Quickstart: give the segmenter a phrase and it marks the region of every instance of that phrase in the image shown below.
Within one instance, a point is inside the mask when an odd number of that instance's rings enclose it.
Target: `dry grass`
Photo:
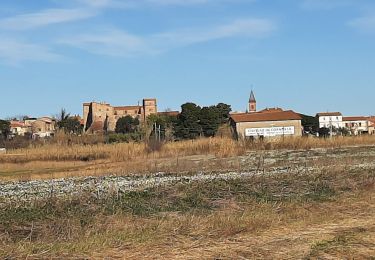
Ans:
[[[296,150],[307,150],[313,148],[337,148],[349,146],[375,145],[375,136],[361,136],[359,137],[339,137],[331,139],[305,138],[288,138],[267,142],[254,142],[237,141],[227,138],[212,138],[187,141],[165,143],[154,151],[150,151],[149,145],[142,143],[98,144],[94,145],[74,144],[70,145],[62,138],[58,143],[13,150],[9,151],[7,155],[0,155],[0,179],[5,180],[17,179],[22,180],[79,176],[85,176],[90,175],[94,176],[111,174],[141,174],[160,171],[171,172],[178,172],[206,170],[240,170],[244,168],[239,159],[228,160],[228,158],[236,158],[252,152],[260,152],[284,149]]]
[[[27,204],[12,205],[0,211],[0,256],[6,258],[45,258],[84,257],[101,259],[108,256],[132,259],[228,259],[243,259],[264,258],[268,259],[303,258],[343,258],[349,255],[355,259],[368,257],[374,254],[375,177],[373,170],[352,172],[348,170],[334,169],[329,171],[318,172],[305,175],[300,173],[294,174],[266,175],[243,180],[219,181],[204,183],[180,184],[124,194],[119,197],[111,197],[99,200],[89,195],[69,201],[52,199],[31,205]]]
[[[107,159],[114,162],[136,159],[167,158],[179,156],[198,155],[206,155],[210,154],[220,158],[242,155],[247,151],[252,150],[294,149],[329,148],[339,148],[344,146],[363,145],[375,145],[375,136],[360,136],[358,137],[337,137],[330,139],[306,138],[287,138],[266,142],[235,141],[229,138],[208,138],[176,142],[170,142],[166,143],[154,152],[150,152],[146,143],[129,143],[88,145],[78,144],[70,145],[62,143],[50,144],[22,149],[12,150],[5,155],[0,155],[0,162],[5,163],[21,163],[33,161],[85,161],[103,159]]]

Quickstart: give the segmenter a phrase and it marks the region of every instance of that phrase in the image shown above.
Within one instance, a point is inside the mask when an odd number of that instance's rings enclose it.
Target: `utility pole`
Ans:
[[[332,129],[333,131],[332,122],[332,118],[333,117],[329,116],[330,124],[330,136],[332,139]]]

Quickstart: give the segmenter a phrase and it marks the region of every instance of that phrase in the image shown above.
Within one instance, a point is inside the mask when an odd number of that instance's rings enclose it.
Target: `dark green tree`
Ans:
[[[57,117],[57,124],[58,128],[64,130],[66,134],[67,133],[74,134],[78,134],[82,133],[83,127],[77,117],[70,116],[70,113],[67,113],[65,109],[61,109],[60,113]]]
[[[172,135],[173,137],[173,129],[175,124],[177,120],[177,117],[173,116],[156,114],[152,114],[147,117],[147,123],[149,128],[152,129],[150,137],[154,137],[156,133],[155,129],[155,125],[160,128],[161,135],[161,139],[171,138]],[[167,136],[169,132],[171,136]]]
[[[10,122],[5,120],[0,120],[0,139],[6,139],[10,133]]]
[[[201,108],[197,105],[193,103],[186,103],[181,106],[181,112],[178,117],[175,126],[175,134],[177,138],[186,139],[194,139],[198,137],[202,134],[202,131],[200,123]]]
[[[117,120],[115,131],[117,133],[127,134],[128,133],[135,133],[137,130],[140,123],[138,118],[134,118],[128,115]]]
[[[216,108],[219,115],[220,120],[220,124],[224,124],[228,122],[230,114],[230,113],[232,110],[230,105],[224,103],[220,103],[216,105]]]
[[[221,111],[216,107],[218,106],[212,106],[210,107],[204,107],[201,109],[200,116],[200,124],[202,131],[203,135],[206,137],[214,137],[223,119],[222,111]]]
[[[81,134],[83,129],[83,127],[80,122],[78,118],[74,117],[70,117],[62,121],[58,122],[59,126],[59,128],[64,130],[67,133],[77,134]]]

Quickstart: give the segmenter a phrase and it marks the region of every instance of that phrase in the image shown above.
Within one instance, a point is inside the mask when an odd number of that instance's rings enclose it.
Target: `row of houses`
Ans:
[[[235,134],[236,138],[258,138],[284,136],[302,136],[306,131],[305,127],[302,122],[304,116],[291,110],[284,110],[280,108],[268,108],[258,111],[257,110],[257,104],[253,90],[251,92],[248,104],[248,109],[246,113],[231,113],[230,122]],[[345,129],[350,135],[371,134],[375,134],[375,117],[358,116],[354,117],[345,117],[339,112],[328,112],[324,113],[317,113],[315,117],[317,123],[317,127],[327,129],[330,135],[335,135],[340,130]],[[315,131],[318,136],[320,131]]]
[[[374,134],[375,121],[375,117],[357,116],[345,117],[339,112],[327,112],[323,113],[318,113],[317,116],[319,119],[319,128],[335,128],[337,129],[344,128],[350,131],[353,135],[366,134]]]
[[[49,117],[42,117],[38,118],[29,118],[22,120],[10,120],[10,137],[19,136],[29,136],[35,138],[41,138],[50,137],[54,135],[56,128],[56,119]]]
[[[232,127],[235,138],[256,138],[282,136],[301,136],[306,133],[306,123],[303,123],[304,115],[297,113],[292,110],[284,110],[280,108],[268,108],[258,111],[257,108],[257,103],[253,90],[251,92],[246,113],[232,113],[230,116],[230,124]],[[158,111],[157,100],[153,98],[143,99],[142,103],[135,106],[112,106],[107,103],[92,102],[83,104],[83,117],[80,121],[85,133],[99,133],[105,131],[114,131],[118,119],[125,116],[131,116],[144,122],[148,116],[155,114],[166,114],[178,117],[179,111],[161,112]],[[323,113],[317,113],[315,117],[316,123],[316,128],[326,128],[332,136],[340,130],[345,129],[350,135],[375,134],[375,117],[358,116],[354,117],[345,117],[339,112],[325,112]],[[53,136],[56,129],[56,119],[49,117],[36,118],[26,119],[22,121],[11,121],[11,135],[30,135],[34,137],[48,137]],[[308,131],[316,135],[319,131]]]

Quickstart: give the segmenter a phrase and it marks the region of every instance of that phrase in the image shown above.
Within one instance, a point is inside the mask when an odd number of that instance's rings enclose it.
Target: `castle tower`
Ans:
[[[157,114],[158,110],[157,109],[157,102],[155,98],[151,98],[153,99],[143,99],[142,114],[143,120],[145,121],[149,115],[153,114]]]
[[[248,105],[248,111],[249,113],[253,113],[257,111],[256,106],[256,101],[253,91],[251,91]]]

